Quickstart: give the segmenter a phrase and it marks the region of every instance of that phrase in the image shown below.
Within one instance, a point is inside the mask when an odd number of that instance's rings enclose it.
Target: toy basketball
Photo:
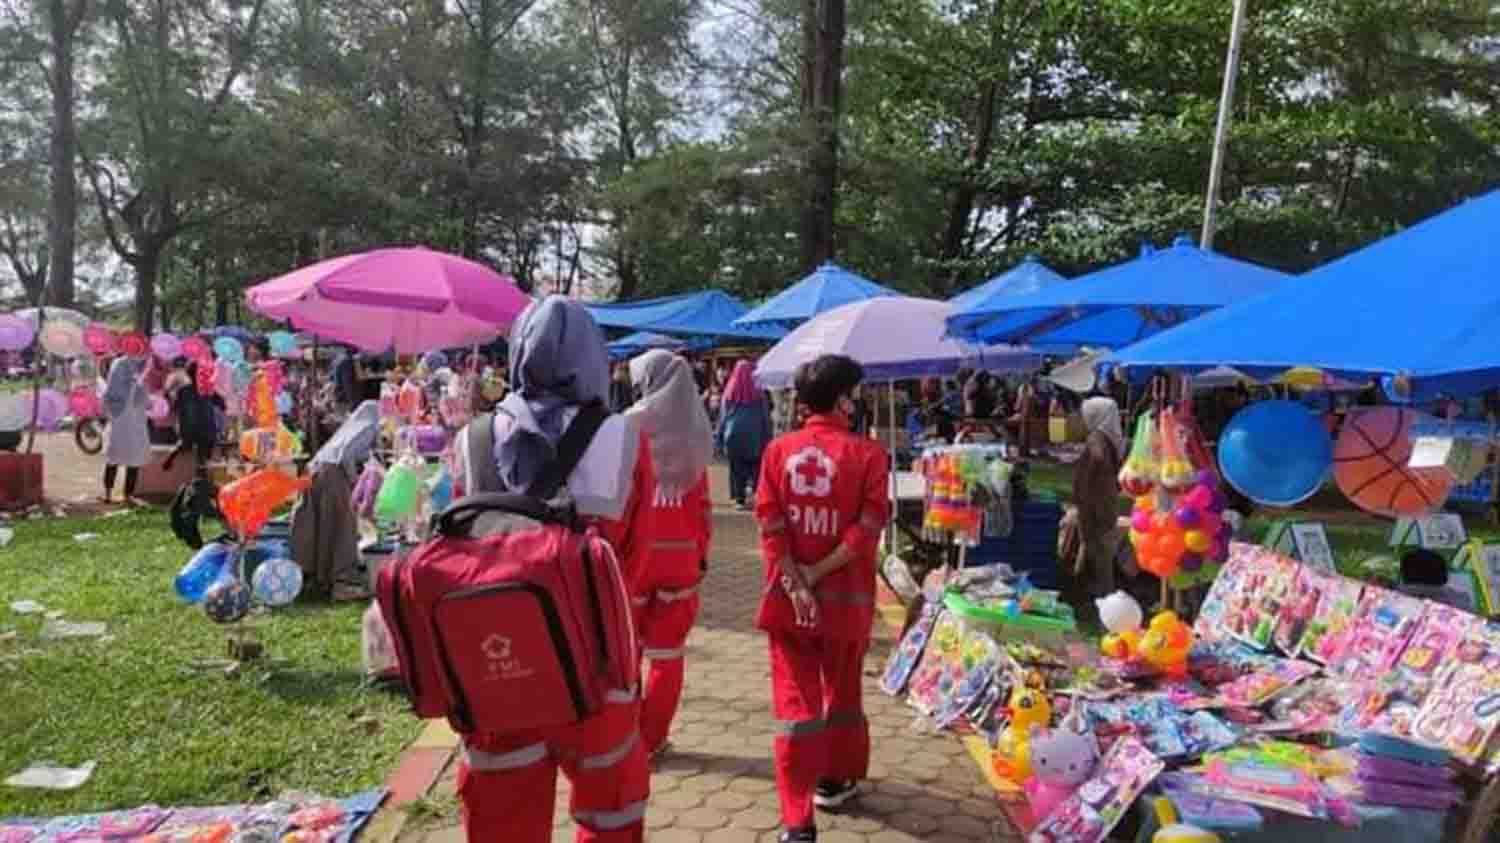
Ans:
[[[1262,504],[1285,507],[1297,504],[1315,493],[1326,476],[1333,456],[1329,436],[1315,415],[1300,403],[1277,400],[1254,403],[1243,409],[1232,418],[1220,436],[1218,445],[1220,466],[1225,480],[1248,498]]]
[[[203,602],[205,611],[209,618],[218,623],[232,623],[243,618],[248,614],[251,602],[251,594],[244,584],[234,578],[219,582],[208,589]]]
[[[1421,515],[1439,508],[1451,492],[1452,476],[1443,466],[1415,469],[1407,467],[1412,448],[1411,429],[1414,424],[1431,418],[1410,409],[1395,407],[1378,407],[1351,414],[1346,420],[1334,451],[1334,472],[1338,488],[1357,506],[1371,513],[1393,517]]]

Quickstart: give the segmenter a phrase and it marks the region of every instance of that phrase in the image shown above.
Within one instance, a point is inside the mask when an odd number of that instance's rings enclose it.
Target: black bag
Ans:
[[[174,534],[192,549],[197,550],[204,545],[199,522],[205,518],[223,520],[217,505],[218,487],[205,477],[198,477],[180,487],[172,502],[170,510],[170,522]]]

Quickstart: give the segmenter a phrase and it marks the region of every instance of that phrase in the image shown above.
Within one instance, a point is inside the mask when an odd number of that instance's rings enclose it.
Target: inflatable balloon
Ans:
[[[213,341],[212,347],[215,354],[220,360],[232,363],[238,362],[244,359],[243,348],[238,341],[230,337],[221,337]]]
[[[205,545],[194,554],[174,579],[174,589],[180,598],[190,604],[201,602],[211,586],[232,573],[235,557],[234,548],[227,544],[214,542]]]
[[[68,395],[69,412],[76,419],[83,419],[96,418],[102,416],[102,408],[100,399],[94,388],[80,385],[73,388]]]
[[[279,330],[269,334],[268,341],[271,354],[280,357],[287,357],[295,355],[297,350],[295,338],[290,332]]]
[[[255,376],[250,385],[248,400],[248,405],[251,417],[260,428],[272,428],[276,426],[278,416],[271,386],[264,372]]]
[[[1317,417],[1302,404],[1281,400],[1253,403],[1235,415],[1222,432],[1218,445],[1220,465],[1224,480],[1251,500],[1273,506],[1292,506],[1312,496],[1320,487],[1332,462],[1333,450],[1327,433]]]
[[[211,349],[208,343],[198,336],[192,336],[180,341],[180,355],[193,360],[203,360],[211,357]]]
[[[83,336],[85,347],[92,353],[96,355],[109,355],[114,353],[117,349],[115,333],[108,327],[100,323],[95,322],[88,325],[84,330]]]
[[[397,406],[400,415],[411,422],[416,422],[420,417],[423,411],[425,402],[422,390],[415,382],[408,380],[401,385],[397,395]]]
[[[443,466],[427,482],[427,489],[432,511],[441,512],[445,510],[452,501],[452,480],[451,475],[447,467]]]
[[[49,353],[62,357],[75,357],[85,353],[87,349],[84,343],[83,330],[75,323],[63,321],[47,321],[39,334],[42,348]]]
[[[0,319],[0,350],[7,351],[19,351],[30,346],[36,335],[34,324],[13,315],[2,315]]]
[[[438,456],[448,447],[448,433],[441,425],[419,424],[401,427],[397,433],[397,441],[403,450],[409,450],[424,456]]]
[[[204,596],[203,604],[205,611],[209,618],[218,623],[224,624],[233,623],[242,619],[248,614],[251,603],[251,592],[237,578],[215,583]]]
[[[241,434],[240,443],[240,453],[244,459],[259,463],[290,460],[295,457],[299,449],[297,439],[289,430],[277,423],[273,426],[250,429]]]
[[[385,383],[380,386],[379,413],[382,418],[395,418],[399,413],[397,398],[398,390],[393,384]]]
[[[252,592],[255,598],[266,605],[274,608],[289,605],[296,599],[303,586],[303,573],[301,567],[289,559],[278,558],[267,560],[257,567],[252,577]]]
[[[116,341],[116,347],[120,353],[136,358],[142,358],[148,356],[150,349],[150,345],[144,334],[138,331],[134,331],[119,336]]]
[[[243,539],[256,535],[276,509],[292,500],[296,495],[310,486],[310,478],[293,478],[276,468],[264,468],[225,486],[219,491],[219,505],[225,524]]]
[[[429,371],[435,371],[448,365],[448,359],[446,354],[441,351],[432,351],[423,356],[422,363]]]
[[[294,407],[293,400],[289,394],[283,391],[276,394],[274,402],[275,412],[280,416],[289,416],[293,411]]]
[[[1452,475],[1442,466],[1415,469],[1408,467],[1412,446],[1411,428],[1414,424],[1434,421],[1429,416],[1401,407],[1379,407],[1359,411],[1346,419],[1333,456],[1335,481],[1343,494],[1362,509],[1375,514],[1393,517],[1425,515],[1442,506],[1451,491]]]
[[[173,333],[157,333],[151,340],[150,345],[153,354],[158,358],[166,362],[175,361],[179,356],[183,356],[181,341]]]
[[[375,503],[375,513],[378,519],[390,521],[399,521],[410,517],[416,513],[419,503],[420,479],[414,467],[405,460],[396,463],[386,474]]]
[[[163,395],[159,394],[151,394],[148,400],[147,409],[147,415],[150,420],[158,422],[162,421],[170,417],[171,413],[171,408],[169,403]]]
[[[213,364],[213,391],[227,400],[236,397],[236,392],[234,386],[234,370],[230,363],[220,359]]]
[[[67,397],[55,389],[47,388],[41,390],[35,399],[35,422],[38,429],[50,431],[57,429],[70,410]],[[33,399],[31,393],[23,393],[23,406],[31,408]]]

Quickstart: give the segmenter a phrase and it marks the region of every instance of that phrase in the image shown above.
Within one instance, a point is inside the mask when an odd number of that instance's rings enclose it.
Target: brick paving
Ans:
[[[760,584],[754,525],[749,515],[722,509],[715,512],[715,539],[699,622],[689,640],[685,692],[671,737],[673,750],[654,768],[646,838],[654,843],[760,843],[777,840],[779,816],[771,759],[774,724],[769,707],[769,670],[764,638],[751,626]],[[873,747],[869,780],[861,784],[861,796],[838,814],[819,814],[820,843],[948,843],[1013,839],[992,791],[956,738],[920,733],[913,728],[913,710],[881,693],[875,683],[891,643],[885,639],[873,647],[866,665],[866,701]],[[435,800],[449,815],[407,826],[400,843],[464,843],[452,796],[454,771],[450,768],[439,781]],[[567,781],[560,775],[553,841],[573,841],[574,828],[567,814]],[[723,472],[714,472],[722,491]]]

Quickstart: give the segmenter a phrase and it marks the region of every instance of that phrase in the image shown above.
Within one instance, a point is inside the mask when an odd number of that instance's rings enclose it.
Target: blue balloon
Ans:
[[[296,352],[296,344],[294,336],[290,332],[278,330],[269,334],[268,339],[269,348],[272,354],[279,357],[293,356]]]
[[[243,348],[238,341],[230,337],[220,337],[213,342],[213,349],[216,356],[220,359],[232,364],[243,360]]]
[[[189,604],[195,604],[201,602],[211,587],[223,579],[232,578],[234,552],[230,546],[220,543],[211,543],[200,548],[174,579],[174,588],[179,597]]]
[[[293,402],[291,396],[287,393],[283,391],[278,393],[275,398],[275,407],[278,415],[285,416],[290,415],[293,409]]]
[[[1333,448],[1329,435],[1320,420],[1301,403],[1277,400],[1254,403],[1237,413],[1225,428],[1218,441],[1218,458],[1224,478],[1230,485],[1255,502],[1275,506],[1292,506],[1317,493],[1332,466]]]

